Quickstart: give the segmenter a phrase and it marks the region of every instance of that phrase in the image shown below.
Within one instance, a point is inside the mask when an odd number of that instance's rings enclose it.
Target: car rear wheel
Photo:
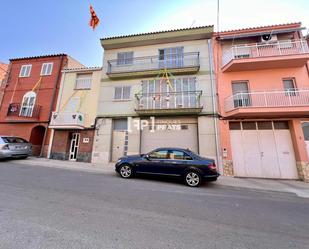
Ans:
[[[186,184],[191,187],[198,187],[201,183],[201,178],[200,174],[195,171],[190,171],[186,173],[184,179]]]
[[[132,177],[133,173],[133,170],[131,166],[129,165],[122,165],[119,170],[119,172],[120,176],[124,178],[128,178]]]

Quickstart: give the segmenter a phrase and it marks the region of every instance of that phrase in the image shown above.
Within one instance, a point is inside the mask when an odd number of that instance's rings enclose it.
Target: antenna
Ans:
[[[219,20],[220,10],[220,0],[217,0],[217,32],[221,31],[220,30],[219,28],[220,22],[219,24],[220,18]]]
[[[191,24],[190,28],[193,28],[191,27],[195,24],[196,20],[193,20],[192,24]]]

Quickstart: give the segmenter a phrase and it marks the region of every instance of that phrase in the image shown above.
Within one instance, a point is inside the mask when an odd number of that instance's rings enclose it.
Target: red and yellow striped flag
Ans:
[[[89,26],[92,27],[93,30],[97,27],[100,21],[93,8],[91,4],[90,5],[90,11],[91,17],[89,22]]]

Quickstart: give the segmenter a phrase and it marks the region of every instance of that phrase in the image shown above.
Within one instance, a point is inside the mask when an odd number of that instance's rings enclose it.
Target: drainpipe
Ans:
[[[218,117],[217,113],[216,96],[216,88],[213,71],[214,69],[214,64],[212,50],[213,52],[212,44],[210,39],[208,39],[208,49],[209,57],[210,73],[211,87],[212,101],[214,120],[215,139],[216,147],[216,154],[218,165],[218,171],[221,172],[222,172],[222,160],[220,154],[220,144],[218,128]]]
[[[48,125],[50,121],[51,117],[51,113],[55,102],[55,97],[57,89],[57,83],[59,82],[62,68],[64,59],[64,55],[61,55],[61,60],[58,73],[57,78],[55,82],[53,90],[51,103],[49,111],[48,124],[47,124],[43,140],[40,155],[41,158],[43,153],[43,152],[46,139],[48,130]]]

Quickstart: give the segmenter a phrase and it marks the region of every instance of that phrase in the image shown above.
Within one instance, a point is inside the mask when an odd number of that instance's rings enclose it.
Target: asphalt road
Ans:
[[[32,249],[83,248],[121,248],[125,249],[138,248],[144,249],[161,248],[191,248],[216,248],[220,249],[231,248],[239,249],[246,248],[280,249],[291,248],[309,249],[309,199],[300,198],[291,194],[270,192],[261,192],[242,189],[232,189],[218,186],[214,183],[205,185],[197,189],[187,187],[176,181],[139,178],[135,179],[122,179],[118,176],[33,166],[15,165],[14,161],[0,162],[0,248]]]

